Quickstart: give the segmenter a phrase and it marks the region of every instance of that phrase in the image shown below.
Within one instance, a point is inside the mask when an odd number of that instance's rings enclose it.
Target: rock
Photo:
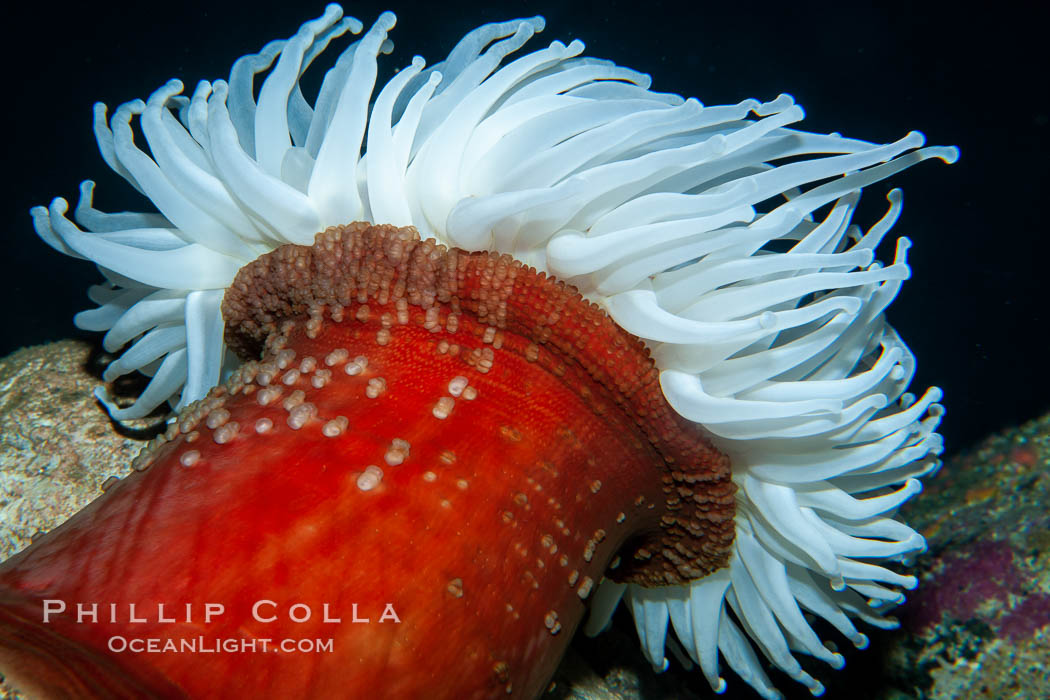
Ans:
[[[48,345],[21,349],[0,361],[0,560],[28,546],[33,536],[58,525],[97,496],[102,482],[110,475],[123,475],[143,444],[139,434],[119,431],[91,393],[101,380],[88,369],[93,362],[92,347],[85,342],[68,340]]]
[[[916,561],[920,585],[899,612],[903,629],[890,641],[888,676],[913,689],[915,698],[1050,698],[1045,662],[1050,656],[1050,432],[1050,415],[990,438],[953,458],[929,484],[926,492],[903,509],[902,516],[927,537],[930,550]]]

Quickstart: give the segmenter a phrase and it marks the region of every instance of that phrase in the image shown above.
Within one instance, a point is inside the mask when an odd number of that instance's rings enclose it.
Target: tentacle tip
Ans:
[[[340,21],[345,24],[346,29],[353,35],[359,35],[364,29],[364,24],[358,19],[354,17],[347,17]]]
[[[846,664],[845,658],[842,654],[834,653],[831,658],[828,662],[831,667],[835,670],[840,670],[844,668]]]
[[[588,621],[588,624],[584,626],[583,633],[589,638],[593,638],[605,632],[611,625],[611,618],[603,624],[599,626],[591,624],[591,621]]]
[[[905,138],[909,142],[909,146],[914,147],[920,147],[926,143],[926,137],[924,133],[917,130],[913,130],[908,133]]]
[[[93,394],[96,399],[104,406],[109,414],[118,409],[105,386],[99,386],[94,389]]]
[[[713,153],[717,155],[725,152],[728,146],[728,139],[722,134],[716,134],[707,141],[710,146]]]
[[[906,599],[903,593],[898,592],[897,594],[892,597],[886,599],[878,598],[871,598],[867,600],[867,605],[874,610],[878,610],[887,606],[896,606],[904,603]]]
[[[852,637],[851,640],[857,650],[863,650],[867,648],[870,644],[870,640],[868,636],[862,633],[857,633],[856,636]]]
[[[773,100],[763,103],[750,104],[750,111],[754,112],[757,116],[766,116],[782,112],[796,105],[793,96],[787,93],[781,93]],[[745,100],[741,105],[748,105],[750,101]]]
[[[959,148],[956,146],[951,146],[944,149],[940,157],[947,164],[954,164],[959,158],[961,153]]]
[[[747,98],[749,99],[742,100],[737,106],[751,112],[758,114],[757,110],[763,103],[756,99],[752,98]]]

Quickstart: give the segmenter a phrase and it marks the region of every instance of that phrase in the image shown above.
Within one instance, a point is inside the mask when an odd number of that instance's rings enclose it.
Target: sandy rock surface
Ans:
[[[144,443],[133,433],[152,421],[143,421],[120,433],[91,393],[102,381],[92,373],[94,358],[90,344],[71,340],[22,349],[0,360],[0,560],[26,547],[36,533],[52,529],[100,494],[101,483],[110,475],[123,476]]]

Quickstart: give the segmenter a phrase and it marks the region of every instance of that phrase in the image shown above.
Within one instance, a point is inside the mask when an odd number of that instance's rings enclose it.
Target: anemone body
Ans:
[[[540,18],[485,25],[464,36],[445,60],[428,68],[419,56],[376,91],[377,56],[389,52],[394,16],[388,12],[334,61],[313,104],[300,92],[298,78],[334,38],[364,28],[333,5],[293,36],[237,61],[228,80],[202,81],[187,98],[175,79],[141,101],[95,110],[95,131],[106,162],[156,205],[158,213],[103,214],[91,207],[92,183],[85,183],[71,222],[64,199],[32,211],[38,234],[57,250],[94,261],[108,281],[89,292],[99,307],[76,317],[79,327],[103,331],[110,351],[131,344],[107,371],[107,380],[137,369],[154,378],[134,405],[120,408],[100,389],[99,397],[117,420],[143,416],[168,400],[178,408],[200,398],[238,365],[224,345],[220,300],[240,267],[284,243],[310,243],[317,232],[355,220],[409,227],[452,247],[502,252],[572,284],[650,348],[667,401],[730,457],[736,486],[736,535],[728,567],[689,583],[656,588],[604,582],[595,597],[589,629],[599,631],[622,598],[634,614],[644,653],[657,670],[666,667],[665,644],[696,662],[715,691],[726,688],[718,667],[723,660],[764,697],[778,696],[759,657],[819,694],[822,685],[799,667],[794,653],[810,654],[838,668],[843,661],[816,636],[803,613],[822,617],[858,647],[868,643],[853,619],[886,628],[896,623],[882,614],[917,582],[877,563],[905,561],[926,547],[922,537],[892,516],[939,464],[940,390],[908,393],[916,362],[883,315],[908,274],[908,239],[898,238],[884,264],[875,254],[900,213],[901,192],[891,191],[886,215],[865,231],[850,222],[863,187],[930,157],[954,162],[956,149],[924,146],[919,132],[885,145],[791,129],[804,115],[789,96],[716,107],[651,90],[649,77],[606,61],[583,57],[579,40],[512,57],[544,24]],[[137,147],[131,123],[136,114],[151,156]]]
[[[727,460],[665,402],[647,349],[572,290],[502,255],[448,251],[410,230],[358,224],[321,233],[314,246],[284,246],[243,268],[224,302],[228,340],[248,361],[225,383],[188,409],[136,462],[136,469],[73,518],[0,565],[0,671],[43,697],[299,698],[362,697],[474,699],[541,696],[612,557],[620,580],[684,581],[725,566],[733,536],[733,490]],[[684,502],[678,489],[666,494],[664,479],[704,486]]]

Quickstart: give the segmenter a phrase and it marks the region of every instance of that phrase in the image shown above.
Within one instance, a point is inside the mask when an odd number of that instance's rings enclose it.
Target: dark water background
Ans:
[[[925,132],[929,143],[960,145],[963,156],[954,167],[928,161],[868,190],[859,222],[866,226],[885,211],[884,192],[893,185],[905,189],[905,210],[893,233],[913,238],[912,276],[888,315],[920,360],[914,390],[936,383],[945,389],[948,412],[943,427],[950,451],[1050,409],[1046,366],[1046,170],[1048,119],[1045,24],[1028,9],[1000,2],[976,14],[954,5],[891,2],[809,6],[787,3],[608,2],[600,3],[540,2],[347,3],[346,10],[369,25],[383,8],[398,12],[394,56],[386,57],[380,81],[417,53],[436,63],[464,32],[484,22],[538,14],[547,16],[547,30],[528,44],[533,50],[553,40],[585,39],[592,54],[654,75],[654,89],[696,96],[707,105],[792,93],[808,114],[801,127],[886,143],[916,128]],[[84,3],[70,8],[37,2],[18,5],[7,17],[5,52],[5,171],[2,209],[6,264],[2,283],[8,305],[0,341],[0,353],[77,334],[70,318],[89,304],[83,291],[99,278],[92,265],[58,255],[35,237],[27,210],[60,194],[75,203],[80,180],[97,180],[96,206],[106,211],[144,208],[131,188],[108,170],[97,152],[91,128],[91,105],[98,99],[114,107],[132,98],[143,98],[172,76],[182,78],[190,93],[197,79],[226,77],[233,60],[273,39],[292,35],[301,22],[321,14],[323,3]],[[317,82],[327,64],[322,57],[312,71]]]

